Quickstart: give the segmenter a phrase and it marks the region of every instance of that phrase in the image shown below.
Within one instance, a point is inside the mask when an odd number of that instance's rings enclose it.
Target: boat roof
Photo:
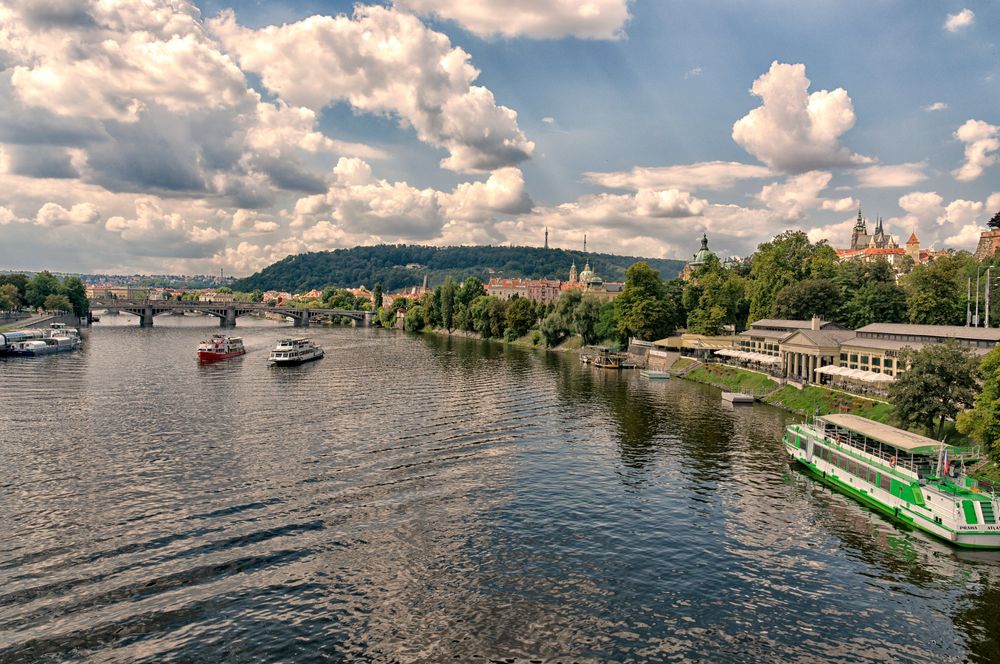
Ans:
[[[851,414],[829,414],[818,418],[835,426],[853,431],[866,437],[907,452],[936,452],[940,447],[941,443],[930,438],[859,416]]]

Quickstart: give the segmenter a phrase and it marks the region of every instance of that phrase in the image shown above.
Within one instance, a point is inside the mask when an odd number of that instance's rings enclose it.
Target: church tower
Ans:
[[[577,284],[578,280],[577,268],[574,261],[570,269],[569,278],[569,284]]]
[[[868,244],[868,237],[866,223],[862,216],[862,212],[859,205],[857,220],[852,232],[851,245],[851,249],[864,249]]]

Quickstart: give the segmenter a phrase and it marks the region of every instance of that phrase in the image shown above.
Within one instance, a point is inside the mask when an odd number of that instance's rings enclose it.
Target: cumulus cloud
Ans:
[[[1000,158],[998,154],[1000,147],[1000,127],[980,120],[970,119],[954,132],[954,137],[965,143],[964,155],[966,160],[960,167],[951,172],[957,181],[971,181],[980,177],[986,167],[996,164]]]
[[[654,218],[674,218],[693,217],[701,215],[708,206],[708,201],[696,198],[689,193],[674,189],[656,191],[648,189],[640,189],[635,196],[636,212],[641,216],[646,216]]]
[[[857,169],[855,173],[859,187],[873,188],[910,187],[926,179],[925,169],[926,162],[913,162],[891,165],[874,165]]]
[[[907,213],[901,217],[887,219],[885,223],[892,228],[899,227],[908,232],[916,232],[924,247],[936,245],[970,250],[975,244],[982,229],[978,222],[985,208],[984,202],[957,199],[945,204],[944,198],[936,192],[918,192],[902,195],[897,203]],[[973,235],[973,228],[977,229]]]
[[[955,33],[971,25],[975,22],[975,13],[968,8],[964,8],[958,14],[949,14],[943,26],[948,32]]]
[[[227,232],[200,220],[192,221],[179,212],[168,212],[163,209],[162,201],[153,196],[145,196],[135,200],[135,214],[132,218],[119,215],[109,217],[105,224],[106,230],[118,234],[129,246],[130,251],[146,256],[164,256],[188,258],[202,258],[210,256],[223,248]]]
[[[100,211],[91,203],[80,203],[73,205],[69,210],[56,203],[45,203],[38,211],[35,220],[36,225],[51,227],[93,224],[100,220]]]
[[[535,146],[518,128],[516,111],[497,104],[490,89],[472,84],[480,72],[469,63],[470,55],[458,47],[453,47],[447,37],[428,28],[416,17],[378,6],[356,6],[353,17],[314,16],[295,23],[252,30],[238,25],[231,10],[208,22],[228,50],[236,56],[244,69],[259,73],[265,86],[289,103],[317,110],[343,100],[359,111],[396,117],[405,126],[412,126],[420,140],[450,153],[441,166],[456,171],[488,171],[516,164],[530,158]]]
[[[773,176],[773,171],[763,166],[734,162],[712,161],[691,164],[659,167],[635,167],[628,171],[606,172],[588,172],[584,174],[587,180],[609,188],[620,189],[668,189],[673,188],[690,191],[705,189],[710,190],[718,190],[730,188],[739,181],[747,179],[759,179]]]
[[[733,124],[732,137],[739,145],[773,169],[793,173],[825,168],[871,162],[869,158],[852,153],[838,142],[840,137],[854,125],[855,117],[851,99],[843,88],[808,93],[810,82],[803,64],[785,64],[774,61],[769,70],[753,83],[750,93],[761,98],[762,104]]]
[[[112,119],[125,122],[135,121],[143,110],[153,104],[178,113],[205,107],[219,108],[237,106],[247,93],[243,73],[201,33],[198,10],[190,1],[178,0],[169,7],[155,7],[132,1],[118,3],[90,2],[65,6],[63,11],[39,12],[41,3],[24,3],[13,7],[0,26],[17,46],[21,61],[13,70],[11,84],[26,105],[45,108],[59,115]],[[44,22],[44,30],[31,28]]]
[[[826,187],[832,178],[832,173],[823,171],[813,171],[788,178],[783,182],[765,185],[758,195],[758,199],[765,205],[789,220],[801,220],[807,211],[821,205],[819,195]]]
[[[570,36],[587,39],[618,39],[623,36],[625,23],[629,20],[628,0],[548,0],[542,3],[535,0],[510,0],[500,3],[489,0],[394,0],[394,6],[426,16],[433,16],[454,21],[470,32],[484,38],[499,35],[504,37],[555,38]]]
[[[528,212],[532,207],[521,171],[512,167],[496,170],[483,182],[460,183],[452,192],[442,192],[430,188],[418,189],[405,182],[391,182],[373,177],[370,165],[358,158],[342,158],[333,170],[334,179],[326,193],[300,198],[294,206],[292,228],[307,228],[302,238],[327,245],[349,237],[370,237],[388,241],[430,241],[440,238],[446,224],[453,222],[483,223],[498,215],[507,215]]]
[[[534,205],[527,193],[522,172],[518,168],[508,167],[493,172],[485,182],[460,183],[446,202],[447,215],[451,218],[468,220],[481,219],[494,213],[517,214],[530,211]]]
[[[995,214],[1000,211],[1000,192],[993,192],[988,198],[986,204],[987,211],[991,214]]]

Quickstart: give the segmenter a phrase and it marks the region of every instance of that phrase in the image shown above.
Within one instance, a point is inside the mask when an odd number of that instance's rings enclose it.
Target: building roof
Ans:
[[[790,342],[793,337],[797,335],[801,335],[814,345],[819,347],[834,348],[838,347],[842,344],[847,342],[855,336],[855,332],[850,330],[839,330],[835,329],[823,330],[801,329],[793,333],[786,338],[784,342]]]
[[[881,323],[875,323],[857,329],[859,335],[866,333],[879,334],[901,334],[934,338],[953,338],[961,340],[976,340],[1000,342],[1000,328],[990,328],[958,326]]]
[[[906,243],[907,245],[914,244],[919,244],[919,241],[915,233],[911,233],[911,235],[907,241]]]
[[[882,443],[904,451],[928,453],[935,452],[940,448],[940,443],[933,439],[852,414],[830,414],[818,418],[835,426],[845,428]]]
[[[750,324],[751,329],[762,328],[775,328],[787,330],[808,329],[812,328],[812,320],[771,319],[760,319]],[[819,325],[820,329],[843,329],[838,325],[830,321],[819,320]]]

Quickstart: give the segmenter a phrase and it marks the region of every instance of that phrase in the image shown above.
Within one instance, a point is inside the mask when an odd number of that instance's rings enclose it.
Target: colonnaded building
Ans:
[[[576,289],[586,293],[594,294],[604,299],[613,299],[621,293],[624,285],[622,282],[606,282],[591,269],[588,259],[583,270],[578,273],[575,262],[571,265],[568,281],[552,279],[493,278],[485,285],[488,295],[508,301],[516,296],[546,303],[556,302],[563,292]]]
[[[926,346],[952,340],[971,349],[975,355],[984,356],[1000,343],[1000,328],[882,323],[871,324],[855,330],[848,330],[835,323],[814,317],[810,320],[763,319],[755,322],[746,330],[737,335],[707,337],[700,335],[684,334],[655,342],[655,346],[661,349],[704,359],[718,359],[732,364],[766,372],[777,377],[805,383],[827,383],[839,376],[874,385],[890,383],[907,368],[899,362],[903,349],[918,350]]]

